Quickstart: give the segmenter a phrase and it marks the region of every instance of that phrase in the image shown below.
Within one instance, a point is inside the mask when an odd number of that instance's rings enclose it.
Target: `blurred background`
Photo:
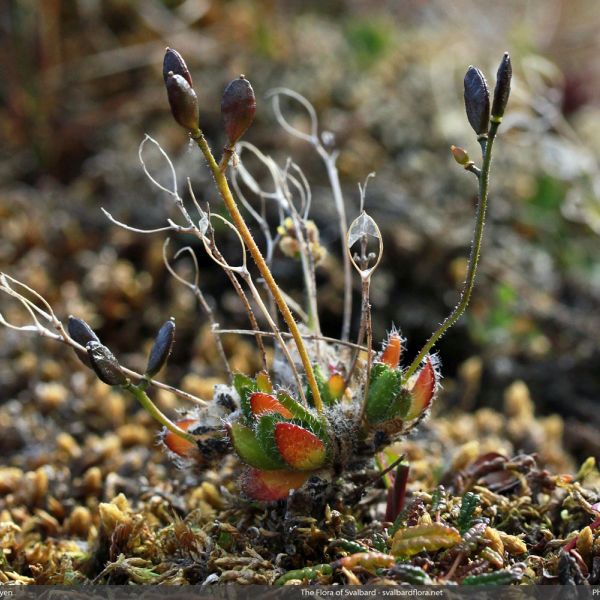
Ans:
[[[597,168],[600,155],[600,14],[593,0],[548,0],[543,2],[347,1],[74,0],[6,1],[0,5],[0,268],[43,293],[63,320],[71,313],[87,320],[124,363],[141,369],[157,328],[172,314],[178,321],[178,339],[166,380],[207,398],[223,374],[205,320],[192,295],[167,274],[162,259],[163,234],[139,236],[110,225],[99,208],[136,227],[159,227],[176,214],[166,197],[146,180],[138,160],[138,146],[146,132],[160,142],[171,157],[183,182],[189,175],[199,199],[221,210],[202,159],[170,117],[161,72],[165,46],[178,48],[188,63],[201,104],[201,124],[214,149],[224,146],[219,113],[221,92],[228,81],[244,72],[257,94],[257,119],[245,138],[283,164],[289,155],[303,168],[313,188],[314,217],[330,256],[319,277],[324,333],[339,335],[342,297],[338,233],[325,169],[311,147],[281,130],[265,95],[270,88],[284,85],[306,96],[315,105],[321,129],[332,132],[340,152],[338,164],[350,219],[359,212],[358,186],[372,170],[378,174],[369,185],[365,207],[383,228],[385,258],[373,281],[374,339],[380,340],[394,323],[407,338],[406,356],[411,358],[454,305],[464,275],[474,215],[475,181],[452,161],[448,148],[453,143],[478,156],[476,140],[463,112],[462,78],[469,63],[481,67],[493,87],[496,68],[505,49],[512,55],[514,78],[509,109],[496,146],[488,221],[479,275],[469,312],[438,346],[445,378],[440,410],[500,407],[506,386],[523,379],[539,414],[559,413],[565,417],[564,443],[576,456],[599,455],[600,395],[600,175]],[[33,449],[25,443],[32,431],[82,436],[84,427],[99,434],[128,425],[136,406],[94,381],[65,347],[0,328],[0,451],[14,463],[41,464],[44,444]],[[202,287],[223,326],[247,327],[246,319],[223,273],[200,254]],[[251,339],[225,339],[235,369],[253,371],[259,364]],[[278,255],[276,274],[292,293],[298,272],[296,263]],[[0,310],[12,322],[24,318],[18,307],[3,296]],[[298,128],[306,125],[304,114],[291,105],[285,112]],[[31,424],[21,426],[14,416],[30,412]],[[178,403],[166,395],[159,398],[166,411]],[[172,240],[173,250],[191,240]],[[85,426],[76,417],[79,410],[86,413]]]

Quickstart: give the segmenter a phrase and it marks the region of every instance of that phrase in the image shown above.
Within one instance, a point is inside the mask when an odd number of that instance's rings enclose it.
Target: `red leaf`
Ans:
[[[291,467],[301,470],[314,470],[319,468],[324,464],[326,457],[326,448],[323,442],[315,435],[306,429],[292,423],[281,422],[276,424],[274,433],[276,445],[282,457]]]
[[[287,419],[291,419],[293,416],[291,412],[286,408],[274,397],[268,394],[261,392],[253,392],[250,397],[250,404],[252,412],[254,415],[258,416],[269,413],[277,413]]]
[[[433,397],[435,389],[436,379],[435,371],[430,358],[428,357],[424,366],[419,373],[411,393],[412,398],[410,407],[405,420],[410,420],[415,418],[422,414],[429,406]]]
[[[390,334],[386,347],[382,353],[379,360],[392,368],[396,368],[399,363],[402,349],[401,342],[401,338],[396,334]]]
[[[198,452],[198,446],[194,443],[181,437],[169,430],[167,430],[162,440],[169,450],[180,456],[189,458]],[[199,425],[199,421],[195,419],[187,418],[176,422],[176,425],[182,430],[187,431],[191,428]]]
[[[242,491],[251,498],[261,501],[274,501],[287,498],[290,490],[294,490],[300,488],[309,477],[308,473],[281,470],[265,471],[253,468],[248,468],[242,476],[241,483]]]

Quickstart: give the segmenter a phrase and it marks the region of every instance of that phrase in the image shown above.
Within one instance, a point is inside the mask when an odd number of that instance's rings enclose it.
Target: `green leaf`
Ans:
[[[327,434],[326,420],[322,421],[316,416],[295,400],[286,392],[279,391],[276,396],[280,403],[294,415],[294,422],[309,430],[321,439],[325,444],[329,444],[329,437]]]
[[[480,498],[478,495],[468,491],[463,497],[460,512],[458,519],[458,524],[461,535],[463,535],[471,528],[474,512],[480,502]]]
[[[402,409],[408,410],[408,402],[404,397],[400,398],[402,390],[402,375],[399,370],[393,369],[384,363],[376,363],[372,368],[371,373],[365,413],[367,420],[370,424],[376,424],[394,418],[403,418]]]
[[[258,387],[255,381],[246,375],[237,372],[233,377],[233,385],[239,396],[242,413],[248,422],[252,422],[253,416],[249,400],[250,395],[254,392],[258,391]]]
[[[274,432],[275,424],[285,420],[282,416],[276,413],[272,413],[264,415],[260,418],[256,427],[256,436],[263,451],[273,462],[277,464],[279,469],[288,467],[280,454],[275,439]]]
[[[284,463],[279,457],[273,458],[262,446],[253,430],[250,428],[238,423],[234,423],[229,428],[229,433],[232,444],[235,450],[242,461],[251,466],[264,470],[276,470],[280,469]]]

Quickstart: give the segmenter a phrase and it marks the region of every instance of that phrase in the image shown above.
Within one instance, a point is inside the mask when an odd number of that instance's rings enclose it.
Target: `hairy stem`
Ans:
[[[323,404],[308,354],[297,325],[292,314],[283,297],[271,273],[242,216],[232,195],[226,178],[222,169],[216,161],[201,130],[198,129],[192,132],[192,137],[199,147],[205,157],[212,172],[218,189],[236,228],[240,234],[272,295],[293,337],[306,374],[307,380],[317,412],[323,412]]]
[[[414,374],[425,357],[436,343],[460,318],[468,305],[474,285],[475,277],[480,254],[488,199],[489,179],[492,155],[493,144],[499,124],[492,122],[487,143],[482,143],[483,163],[479,178],[479,199],[477,209],[475,231],[468,263],[467,273],[459,302],[450,314],[430,337],[406,371],[405,378],[407,379]]]

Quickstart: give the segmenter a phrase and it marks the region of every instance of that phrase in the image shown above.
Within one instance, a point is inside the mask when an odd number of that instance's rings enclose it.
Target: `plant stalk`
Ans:
[[[236,228],[240,234],[272,295],[293,337],[306,374],[308,385],[311,391],[314,404],[319,413],[323,413],[323,404],[308,354],[298,327],[291,312],[284,299],[275,280],[242,216],[232,195],[225,174],[215,159],[201,130],[197,129],[191,132],[192,139],[196,142],[203,154],[212,172],[218,189]]]
[[[462,315],[469,303],[474,284],[476,272],[480,254],[488,200],[489,181],[493,144],[499,124],[492,121],[486,144],[482,144],[483,162],[479,178],[479,199],[477,210],[475,231],[468,263],[467,274],[459,302],[450,314],[430,337],[422,348],[405,373],[405,380],[413,375],[425,357],[438,340],[442,337],[447,330],[455,324]]]

